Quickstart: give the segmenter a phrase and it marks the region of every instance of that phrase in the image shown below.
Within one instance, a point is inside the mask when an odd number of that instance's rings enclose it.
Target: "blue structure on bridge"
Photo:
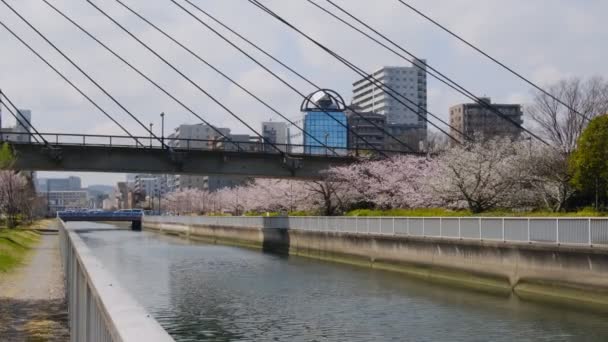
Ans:
[[[344,156],[348,154],[348,122],[345,113],[345,104],[343,99],[337,92],[327,89],[323,89],[307,96],[302,103],[300,110],[302,114],[302,118],[299,122],[301,126],[308,134],[305,134],[298,130],[292,132],[292,127],[290,127],[290,144],[301,145],[295,149],[304,149],[300,153],[307,155],[330,155],[335,154]]]
[[[142,228],[143,212],[138,210],[126,210],[122,211],[62,211],[57,213],[57,217],[65,222],[83,221],[88,222],[131,222],[131,228],[135,231],[141,231]]]

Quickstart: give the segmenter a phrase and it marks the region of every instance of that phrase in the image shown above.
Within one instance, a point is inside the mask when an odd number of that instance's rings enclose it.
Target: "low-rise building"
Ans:
[[[475,103],[460,104],[450,107],[450,114],[451,135],[461,142],[464,142],[465,136],[470,137],[480,137],[483,139],[488,139],[500,136],[517,137],[522,133],[522,129],[516,125],[523,125],[523,112],[521,104],[493,104],[490,98],[482,98],[481,100],[487,104]],[[500,113],[509,120],[498,115],[496,111]]]
[[[287,152],[286,144],[288,143],[288,126],[286,122],[276,122],[271,121],[267,122],[262,122],[262,134],[265,140],[264,143],[264,151],[269,152],[276,151],[274,147],[269,144],[275,144],[278,148],[284,152]]]
[[[403,124],[388,124],[386,127],[386,132],[388,133],[385,137],[385,148],[387,151],[406,152],[412,152],[416,153],[424,151],[425,149],[427,137],[427,130],[426,126]]]
[[[41,197],[46,199],[48,207],[49,215],[55,215],[59,211],[72,210],[77,209],[88,208],[89,201],[88,200],[88,195],[87,191],[52,191],[48,192],[43,192],[39,193]]]
[[[374,150],[372,149],[383,150],[385,147],[385,135],[384,131],[386,126],[386,115],[378,114],[371,112],[363,112],[357,109],[356,112],[349,110],[345,112],[348,119],[348,125],[350,129],[349,134],[349,149],[353,150]]]
[[[4,141],[15,142],[31,142],[32,139],[30,134],[32,130],[31,123],[32,115],[30,110],[24,109],[19,109],[20,116],[18,115],[19,119],[16,123],[14,127],[0,128],[0,140]],[[1,112],[0,115],[1,118]]]

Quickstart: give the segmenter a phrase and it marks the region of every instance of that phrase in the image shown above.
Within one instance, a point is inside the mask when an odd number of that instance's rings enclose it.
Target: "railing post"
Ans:
[[[560,244],[559,233],[559,218],[556,218],[556,242],[558,246]]]
[[[506,242],[505,235],[505,219],[503,216],[502,221],[502,238],[503,242]]]
[[[459,216],[458,221],[458,237],[461,241],[462,240],[461,227],[461,219]]]
[[[589,246],[593,246],[592,242],[591,225],[591,218],[589,218],[588,221],[588,242]]]
[[[109,139],[109,146],[112,147],[112,136],[110,136]]]
[[[393,226],[392,233],[393,237],[395,234],[395,217],[393,217],[392,220],[392,228]]]
[[[425,228],[425,219],[423,216],[422,221],[422,237],[426,237]]]
[[[442,224],[443,222],[441,217],[439,218],[440,222],[440,238],[443,238],[443,233]]]
[[[527,221],[527,239],[528,243],[531,243],[531,239],[530,224],[530,218],[528,218]]]
[[[355,220],[356,232],[357,233],[359,232],[358,227],[358,216],[355,216]]]
[[[407,236],[408,236],[412,235],[410,233],[410,218],[406,218],[406,228]]]

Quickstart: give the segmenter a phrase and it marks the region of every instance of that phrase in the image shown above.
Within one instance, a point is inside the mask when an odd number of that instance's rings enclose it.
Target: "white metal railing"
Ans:
[[[266,217],[196,216],[151,216],[143,220],[149,222],[252,228],[282,228],[311,231],[422,237],[496,241],[509,242],[597,246],[608,245],[608,218],[553,218],[547,217],[537,218],[515,217],[351,217],[347,216],[333,217],[312,216],[308,217]]]
[[[68,305],[71,342],[85,341],[90,342],[108,342],[153,341],[164,342],[174,341],[152,316],[137,303],[131,297],[118,283],[92,254],[80,237],[76,233],[65,228],[62,221],[59,229],[60,239],[60,246],[66,281],[66,294]]]

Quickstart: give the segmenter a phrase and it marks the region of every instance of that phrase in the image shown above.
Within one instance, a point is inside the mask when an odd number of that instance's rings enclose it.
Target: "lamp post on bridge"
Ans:
[[[150,128],[150,148],[152,148],[153,131],[153,123],[151,123],[149,124]]]
[[[161,119],[161,138],[162,148],[164,149],[165,146],[164,141],[164,121],[165,113],[163,112],[162,111],[160,115]]]

